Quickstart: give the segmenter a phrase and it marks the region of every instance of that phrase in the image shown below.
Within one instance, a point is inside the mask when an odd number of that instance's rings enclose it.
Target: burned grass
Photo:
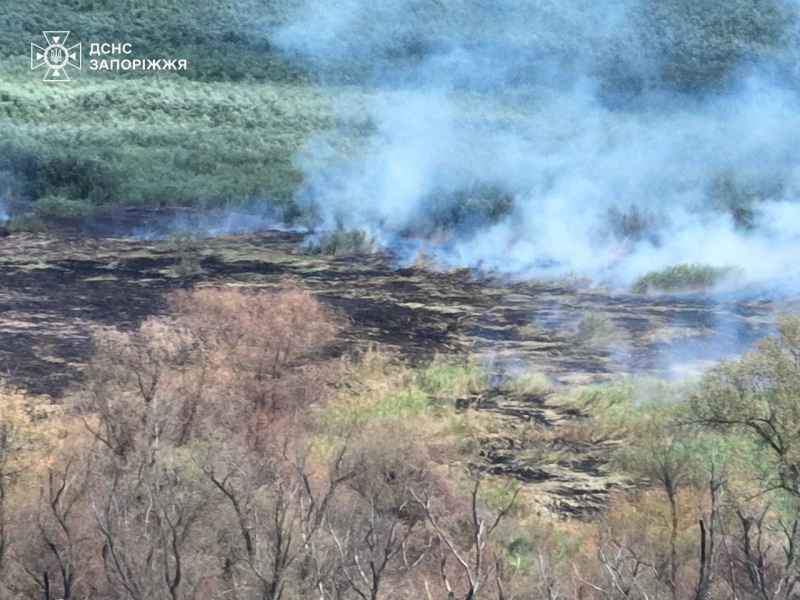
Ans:
[[[81,365],[88,355],[89,333],[98,326],[134,327],[146,317],[166,311],[165,293],[182,287],[220,285],[270,289],[285,277],[298,277],[324,301],[344,313],[351,324],[339,339],[343,348],[358,350],[376,342],[415,364],[425,364],[436,354],[478,354],[492,372],[538,371],[563,384],[600,382],[623,372],[657,372],[667,368],[685,344],[696,354],[723,342],[734,351],[769,332],[769,305],[761,302],[719,303],[700,298],[646,297],[579,291],[550,282],[513,283],[476,281],[468,270],[437,272],[416,268],[394,269],[391,257],[379,254],[359,257],[322,257],[299,253],[300,234],[270,232],[212,238],[192,247],[192,260],[200,267],[181,277],[180,263],[188,251],[168,241],[74,237],[45,234],[17,233],[0,239],[0,310],[0,333],[3,337],[0,358],[11,384],[59,397],[69,382],[80,377]],[[580,339],[579,324],[584,315],[600,313],[624,335],[622,343],[590,344]]]
[[[219,286],[274,290],[286,277],[299,279],[323,302],[336,310],[347,323],[327,350],[330,355],[365,356],[375,347],[411,368],[445,365],[427,374],[433,381],[418,386],[431,402],[447,402],[476,423],[469,461],[476,470],[525,483],[533,499],[544,511],[586,519],[601,508],[610,489],[625,484],[607,466],[617,440],[582,436],[587,413],[559,400],[559,392],[574,386],[608,381],[630,373],[665,374],[677,363],[698,363],[723,351],[737,351],[771,330],[770,306],[763,302],[720,302],[694,297],[647,297],[578,290],[555,282],[478,281],[469,270],[434,271],[422,268],[396,269],[392,257],[380,254],[351,257],[310,256],[299,250],[303,237],[294,233],[268,232],[203,239],[188,248],[169,241],[83,237],[36,233],[14,233],[0,239],[0,368],[7,383],[58,400],[81,380],[92,351],[90,339],[96,329],[107,326],[133,331],[149,316],[167,313],[167,293],[183,288]],[[599,342],[581,335],[580,322],[590,314],[602,314],[605,322],[623,335]],[[423,390],[446,388],[461,371],[472,373],[481,368],[487,379],[443,394]],[[198,269],[181,269],[181,263],[190,260]]]

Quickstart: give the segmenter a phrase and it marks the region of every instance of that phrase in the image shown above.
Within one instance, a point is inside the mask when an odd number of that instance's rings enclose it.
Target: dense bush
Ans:
[[[98,204],[214,206],[254,198],[266,199],[280,211],[291,207],[292,194],[303,178],[291,161],[309,132],[327,128],[333,115],[323,94],[306,85],[303,74],[266,41],[266,29],[281,20],[292,3],[212,2],[202,4],[156,0],[124,6],[104,0],[51,3],[29,0],[5,8],[0,17],[4,33],[0,46],[0,190],[25,201],[52,196]],[[27,66],[30,44],[41,42],[43,24],[71,30],[69,41],[83,44],[84,69],[66,86],[42,86],[40,72],[31,73]],[[131,43],[131,58],[180,58],[189,61],[186,72],[113,72],[88,70],[90,42]]]
[[[305,242],[303,246],[303,251],[312,254],[330,255],[331,256],[369,254],[376,250],[376,237],[361,229],[341,229],[323,233]]]
[[[278,211],[292,207],[293,190],[303,179],[291,160],[310,132],[326,127],[334,115],[321,94],[301,85],[283,89],[269,84],[229,87],[213,84],[194,84],[177,79],[155,80],[108,83],[100,90],[90,85],[71,85],[63,93],[50,97],[33,86],[4,86],[13,90],[13,100],[0,103],[0,114],[4,109],[10,119],[0,123],[0,185],[13,197],[35,200],[52,195],[99,204],[216,206],[251,198],[266,198]],[[48,123],[57,118],[61,124],[57,129]]]
[[[687,291],[708,289],[736,275],[736,269],[722,268],[696,264],[682,264],[669,267],[660,271],[652,271],[639,278],[631,288],[634,293]]]
[[[696,91],[725,82],[743,60],[754,60],[779,50],[786,41],[795,17],[788,4],[777,0],[733,0],[729,2],[710,0],[643,0],[636,16],[644,49],[655,63],[660,80],[668,87],[681,91]]]
[[[421,204],[425,209],[424,213],[420,214],[410,233],[430,235],[451,230],[460,233],[470,233],[493,224],[510,214],[514,207],[514,194],[500,185],[479,182],[470,186],[454,190],[437,190]]]
[[[9,598],[44,597],[46,585],[61,598],[139,598],[145,600],[232,596],[245,600],[317,598],[324,600],[450,598],[456,600],[546,599],[747,598],[793,598],[780,591],[800,585],[800,559],[794,550],[800,537],[800,440],[795,422],[800,410],[800,322],[783,318],[774,334],[742,358],[722,361],[688,389],[658,380],[624,380],[568,391],[573,410],[560,413],[550,399],[559,390],[532,380],[504,387],[504,397],[535,394],[547,415],[604,435],[577,438],[567,425],[515,422],[513,438],[482,411],[455,412],[443,399],[479,393],[488,381],[473,365],[441,360],[416,373],[371,350],[349,366],[329,358],[324,348],[338,329],[328,310],[303,287],[287,282],[271,293],[249,293],[231,289],[204,289],[173,296],[174,314],[148,320],[133,332],[109,328],[96,334],[94,356],[80,390],[64,406],[0,389],[0,593]],[[458,465],[477,455],[486,441],[517,451],[564,449],[560,463],[588,445],[594,456],[582,468],[617,470],[609,481],[605,511],[590,522],[545,519],[535,508],[540,484],[521,485],[479,474],[474,463],[468,478]],[[581,494],[583,481],[556,481],[559,490]],[[538,461],[552,460],[541,450]]]
[[[446,477],[447,440],[424,437],[426,413],[410,424],[409,401],[376,403],[340,437],[330,438],[336,428],[307,419],[309,408],[331,400],[335,368],[330,359],[317,355],[336,329],[328,311],[303,288],[291,282],[270,294],[208,289],[173,296],[174,316],[150,319],[136,331],[104,330],[95,336],[95,352],[82,393],[72,400],[70,410],[48,410],[23,395],[0,393],[0,594],[13,598],[44,596],[161,599],[230,596],[246,599],[344,598],[417,598],[427,590],[462,600],[479,597],[482,589],[496,589],[492,536],[517,496],[492,485],[489,504],[477,481],[462,495],[458,476]],[[371,578],[360,577],[361,563],[370,569]],[[478,541],[474,545],[461,541],[465,532]],[[418,390],[412,403],[428,401]]]
[[[44,217],[76,217],[85,216],[90,211],[91,206],[88,202],[80,200],[71,200],[62,196],[48,196],[39,200],[35,205],[34,210],[37,215]]]

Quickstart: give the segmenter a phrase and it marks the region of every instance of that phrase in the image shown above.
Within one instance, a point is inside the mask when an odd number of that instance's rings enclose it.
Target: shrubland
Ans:
[[[436,369],[415,384],[411,373],[395,372],[379,358],[366,356],[360,365],[348,366],[325,349],[343,323],[299,284],[287,281],[273,293],[249,293],[231,289],[201,289],[172,296],[173,316],[148,319],[136,331],[102,330],[95,336],[95,353],[81,391],[50,414],[31,397],[4,393],[0,453],[0,580],[4,597],[30,597],[50,589],[54,597],[173,598],[234,596],[244,598],[362,597],[381,598],[393,591],[410,598],[452,587],[462,597],[471,597],[493,584],[494,563],[489,559],[495,525],[510,505],[484,506],[479,483],[471,483],[448,462],[457,454],[450,434],[427,436],[438,427],[386,397],[442,387]],[[355,398],[342,392],[347,373],[362,391]],[[342,419],[320,419],[338,412]]]
[[[651,378],[627,379],[568,391],[533,373],[503,384],[504,393],[535,397],[575,408],[575,427],[530,429],[544,444],[592,444],[591,431],[610,441],[610,466],[629,483],[610,490],[604,511],[589,521],[559,520],[535,510],[532,487],[486,475],[480,467],[480,411],[456,410],[454,400],[483,393],[492,383],[475,363],[439,358],[425,369],[413,369],[374,348],[353,358],[339,357],[330,344],[346,323],[296,281],[285,281],[270,292],[208,287],[174,293],[169,315],[151,318],[134,330],[104,329],[95,334],[95,353],[80,387],[60,405],[6,389],[0,396],[0,595],[10,598],[38,597],[48,585],[53,598],[79,598],[405,598],[791,598],[800,578],[796,550],[800,501],[797,471],[800,323],[787,317],[776,332],[740,358],[724,360],[698,380],[678,385]]]
[[[191,3],[186,0],[120,4],[106,0],[55,2],[27,0],[7,6],[0,17],[3,33],[0,48],[0,191],[23,203],[53,197],[80,204],[214,206],[258,200],[289,222],[306,210],[293,202],[304,177],[292,159],[313,134],[335,128],[348,133],[344,147],[356,146],[364,138],[363,97],[369,96],[371,70],[402,71],[459,46],[463,32],[480,30],[483,11],[451,10],[437,2],[421,2],[398,23],[388,22],[397,6],[365,10],[355,16],[339,42],[348,52],[319,64],[277,49],[270,36],[282,26],[303,15],[300,0]],[[575,48],[592,53],[597,79],[620,94],[628,87],[660,86],[690,94],[728,82],[740,65],[764,58],[781,58],[792,37],[795,15],[787,4],[773,0],[739,0],[732,2],[634,2],[630,29],[613,48]],[[73,40],[84,42],[84,63],[88,63],[89,40],[131,44],[137,58],[186,58],[188,71],[137,73],[83,72],[66,86],[43,86],[39,72],[29,72],[29,45],[40,40],[43,27],[69,28]],[[423,233],[451,229],[466,233],[511,214],[515,191],[488,181],[463,188],[439,190],[430,196],[431,217],[417,225]],[[528,80],[533,61],[510,62],[509,86]],[[643,223],[641,214],[620,221],[623,232],[638,232]],[[548,2],[532,2],[520,10],[549,15]],[[362,19],[373,19],[385,28],[361,27]],[[618,50],[635,47],[635,56],[615,56]],[[315,82],[321,80],[335,85],[321,88]],[[738,218],[747,221],[746,207]]]
[[[0,18],[5,33],[0,48],[0,190],[19,202],[35,201],[54,196],[73,202],[96,204],[214,206],[266,198],[280,216],[301,178],[290,159],[301,146],[308,132],[325,128],[330,115],[326,100],[306,83],[303,71],[275,52],[254,23],[260,20],[280,20],[287,5],[241,2],[235,8],[225,3],[153,2],[130,4],[76,0],[57,4],[30,0],[7,7]],[[29,72],[30,43],[39,43],[46,23],[71,31],[69,42],[83,42],[84,70],[60,88],[41,84],[41,71]],[[89,72],[89,41],[131,43],[134,58],[183,58],[191,65],[186,71],[137,73]]]
[[[52,96],[32,83],[3,83],[8,99],[0,104],[0,113],[5,109],[7,118],[0,122],[0,187],[12,201],[37,200],[36,210],[47,210],[53,203],[38,207],[48,197],[62,198],[61,206],[66,202],[88,206],[107,203],[140,206],[221,206],[258,199],[279,218],[296,216],[291,195],[302,179],[291,160],[310,132],[327,127],[334,115],[323,95],[304,85],[287,86],[281,83],[222,84],[185,81],[177,77],[155,76],[150,79],[89,84],[77,81],[63,92]]]
[[[671,0],[667,1],[645,0],[639,7],[636,18],[645,51],[656,64],[658,76],[667,87],[684,92],[730,84],[741,64],[757,60],[770,54],[777,55],[789,40],[796,15],[789,4],[774,0],[735,0],[724,3],[709,1]]]

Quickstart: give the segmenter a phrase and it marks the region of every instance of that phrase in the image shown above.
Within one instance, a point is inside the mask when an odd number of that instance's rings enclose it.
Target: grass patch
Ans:
[[[602,414],[620,410],[627,411],[632,408],[639,407],[657,406],[676,402],[682,399],[687,389],[691,388],[692,382],[674,383],[655,377],[637,377],[607,382],[599,384],[579,387],[572,391],[567,399],[569,403],[593,414]]]
[[[515,394],[522,395],[545,395],[553,392],[553,386],[546,376],[541,373],[532,373],[517,377],[505,383],[503,388]]]
[[[438,362],[423,370],[410,370],[403,365],[398,365],[387,355],[375,349],[370,349],[359,361],[351,366],[347,385],[343,387],[340,396],[316,412],[321,429],[334,435],[340,435],[344,432],[398,420],[405,423],[414,422],[441,435],[455,435],[464,441],[469,437],[464,430],[466,421],[463,416],[456,413],[451,403],[435,401],[432,397],[441,398],[451,398],[481,389],[484,379],[483,373],[475,367]]]
[[[574,421],[564,427],[564,437],[574,441],[601,443],[606,441],[626,439],[639,425],[645,416],[675,405],[687,396],[688,384],[672,384],[656,377],[639,377],[606,382],[601,384],[579,387],[567,393],[562,399],[565,404],[573,406],[591,418]]]
[[[381,401],[370,405],[353,415],[357,421],[370,421],[377,420],[381,421],[396,417],[413,418],[431,414],[435,410],[428,398],[422,390],[410,388],[385,398]]]
[[[609,315],[602,313],[592,313],[582,316],[577,326],[578,336],[582,341],[594,343],[610,343],[621,340],[624,336],[625,331],[615,325]]]
[[[484,371],[474,364],[468,364],[464,365],[446,362],[436,362],[424,370],[412,374],[411,383],[416,386],[424,393],[438,398],[455,398],[481,392],[486,388],[486,375]]]
[[[632,287],[632,292],[640,294],[651,292],[667,292],[701,290],[710,288],[732,278],[736,275],[736,270],[728,267],[721,268],[698,264],[679,264],[660,271],[653,271],[646,274],[637,280]]]

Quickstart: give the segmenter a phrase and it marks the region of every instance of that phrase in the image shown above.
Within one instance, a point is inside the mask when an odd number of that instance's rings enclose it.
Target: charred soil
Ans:
[[[350,322],[329,352],[358,354],[376,343],[411,365],[424,365],[435,356],[477,357],[490,375],[490,389],[478,396],[453,400],[463,410],[476,411],[493,425],[479,442],[475,467],[497,475],[509,476],[541,489],[556,512],[584,517],[597,510],[611,487],[621,484],[605,467],[614,441],[582,444],[558,438],[560,425],[587,417],[575,409],[555,404],[545,395],[507,392],[502,382],[529,371],[544,374],[555,389],[605,381],[630,373],[671,374],[684,367],[696,368],[728,351],[738,351],[771,331],[771,306],[763,301],[717,301],[699,297],[641,296],[580,289],[556,282],[509,282],[462,270],[435,271],[419,268],[397,268],[393,257],[381,254],[358,257],[307,256],[299,250],[302,235],[282,231],[199,239],[190,248],[168,241],[24,233],[16,233],[0,238],[0,366],[8,383],[58,400],[81,380],[83,367],[91,352],[90,333],[97,327],[135,328],[145,317],[166,312],[165,294],[188,286],[237,286],[272,289],[285,277],[298,277],[322,300],[337,309]],[[602,313],[614,325],[614,337],[595,339],[580,335],[578,324],[584,316]],[[545,462],[542,450],[524,442],[519,429],[533,425],[553,430]]]

